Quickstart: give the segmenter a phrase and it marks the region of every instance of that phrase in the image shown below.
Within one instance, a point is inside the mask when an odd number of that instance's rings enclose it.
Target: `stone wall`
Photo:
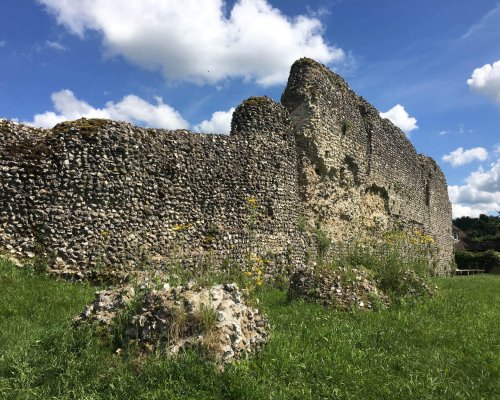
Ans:
[[[59,124],[51,130],[36,130],[4,121],[0,125],[0,171],[0,245],[17,256],[34,256],[37,244],[47,254],[55,257],[60,265],[74,270],[113,266],[118,269],[143,268],[145,263],[163,263],[175,256],[191,263],[207,262],[224,258],[242,260],[250,251],[257,253],[264,251],[303,259],[303,245],[297,233],[297,224],[301,211],[296,174],[296,153],[294,136],[286,109],[267,98],[251,98],[238,107],[233,116],[231,135],[203,135],[181,130],[173,131],[146,129],[107,120],[81,120]]]
[[[193,265],[230,259],[241,261],[251,253],[271,252],[297,265],[304,262],[308,240],[301,226],[304,219],[311,226],[319,226],[339,245],[393,230],[422,231],[435,238],[439,273],[446,273],[452,256],[451,213],[444,176],[433,160],[418,154],[402,132],[388,121],[381,119],[375,109],[349,89],[344,81],[325,67],[309,59],[302,59],[294,63],[281,106],[267,98],[250,98],[237,108],[233,116],[231,135],[202,135],[183,130],[171,131],[139,128],[129,124],[97,119],[61,123],[50,130],[35,129],[0,120],[0,248],[18,257],[32,257],[41,249],[55,260],[55,267],[79,271],[91,271],[97,268],[140,269],[151,263],[161,265],[176,256]]]
[[[389,231],[401,230],[412,233],[419,231],[434,238],[438,274],[449,271],[452,256],[451,211],[446,182],[443,173],[432,159],[418,154],[403,132],[389,121],[381,118],[378,111],[349,88],[343,79],[323,66],[309,59],[300,59],[292,67],[287,87],[282,97],[282,103],[289,111],[295,128],[298,146],[300,195],[305,207],[305,215],[310,225],[320,225],[336,243],[362,241]]]

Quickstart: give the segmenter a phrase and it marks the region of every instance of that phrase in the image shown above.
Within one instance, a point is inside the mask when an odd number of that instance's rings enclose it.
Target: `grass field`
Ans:
[[[94,336],[89,330],[75,331],[71,326],[71,320],[93,296],[94,289],[87,285],[65,283],[15,268],[12,264],[0,260],[0,399],[357,399],[451,399],[500,399],[500,276],[475,276],[437,279],[439,294],[431,300],[403,304],[393,309],[375,312],[338,312],[302,302],[287,302],[285,292],[266,287],[258,293],[260,305],[268,314],[272,327],[272,340],[257,358],[229,366],[221,374],[196,354],[187,354],[180,359],[167,361],[160,355],[138,356],[132,348],[120,355],[114,354],[111,347]]]

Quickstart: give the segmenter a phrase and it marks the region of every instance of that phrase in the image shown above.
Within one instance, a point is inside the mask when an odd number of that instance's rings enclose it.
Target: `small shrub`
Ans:
[[[351,125],[349,121],[348,120],[344,120],[342,123],[342,128],[341,126],[342,134],[344,135],[348,132],[351,127]]]
[[[297,224],[298,229],[301,233],[305,233],[307,230],[307,224],[306,219],[302,216],[301,215],[298,219]]]
[[[175,340],[182,337],[187,335],[188,332],[192,330],[192,325],[189,320],[186,311],[183,306],[178,306],[180,307],[174,308],[173,307],[169,322],[167,335],[169,340]]]
[[[209,304],[201,303],[198,312],[197,311],[196,319],[202,329],[203,332],[211,332],[215,329],[217,322],[217,314],[215,309]]]
[[[315,234],[316,238],[317,254],[317,260],[319,264],[322,264],[325,260],[331,245],[331,240],[327,235],[325,232],[320,229],[316,229]]]
[[[124,347],[134,337],[130,337],[132,331],[126,329],[130,326],[133,316],[138,314],[142,306],[143,299],[146,291],[139,291],[126,306],[122,311],[118,312],[116,316],[112,321],[110,326],[102,329],[108,329],[107,335],[107,339],[114,351],[115,350]],[[97,329],[97,334],[105,334],[101,329]]]
[[[34,252],[35,256],[32,260],[31,265],[35,273],[39,274],[43,274],[47,273],[50,267],[54,262],[54,257],[50,256],[45,252],[45,248],[42,242],[35,242]]]

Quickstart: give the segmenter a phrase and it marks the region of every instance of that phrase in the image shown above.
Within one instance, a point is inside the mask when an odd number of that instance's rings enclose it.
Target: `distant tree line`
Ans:
[[[453,219],[453,225],[463,231],[466,236],[464,240],[467,249],[455,250],[455,262],[458,269],[483,269],[487,272],[500,265],[500,251],[494,251],[499,249],[498,242],[500,242],[500,211],[497,216],[489,216],[482,213],[478,218],[464,217]]]
[[[453,220],[453,224],[466,233],[468,239],[475,241],[484,241],[500,239],[497,235],[500,231],[500,211],[497,216],[490,216],[482,214],[477,218],[468,217],[468,216],[457,218]]]

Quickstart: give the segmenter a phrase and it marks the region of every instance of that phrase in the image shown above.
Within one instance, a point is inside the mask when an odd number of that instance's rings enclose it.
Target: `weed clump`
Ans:
[[[403,232],[391,232],[384,235],[381,240],[375,243],[357,243],[348,247],[342,256],[338,257],[334,262],[353,267],[362,267],[371,271],[378,287],[393,299],[412,296],[431,296],[433,292],[430,283],[432,267],[433,238],[417,230],[414,234]]]
[[[408,298],[430,297],[434,294],[430,280],[432,267],[431,263],[433,248],[433,238],[419,231],[412,234],[401,232],[389,232],[376,242],[366,243],[354,243],[344,247],[338,246],[331,252],[332,244],[327,234],[320,229],[315,229],[314,234],[316,242],[316,263],[308,267],[297,270],[292,276],[288,293],[290,299],[303,298],[339,309],[359,308],[364,309],[382,309],[393,303],[399,303]]]

